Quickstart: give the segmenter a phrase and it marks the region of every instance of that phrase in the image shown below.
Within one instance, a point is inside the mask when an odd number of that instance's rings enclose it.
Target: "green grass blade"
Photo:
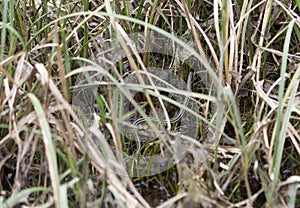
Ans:
[[[279,87],[278,100],[278,106],[276,118],[275,129],[274,133],[272,136],[275,140],[275,144],[273,160],[273,169],[274,173],[270,194],[266,197],[269,205],[272,201],[279,178],[282,157],[287,129],[289,122],[291,111],[292,104],[294,100],[297,87],[294,85],[291,93],[289,102],[284,114],[284,105],[285,101],[284,97],[285,83],[285,76],[287,65],[287,61],[290,43],[291,41],[291,36],[295,22],[294,18],[289,24],[284,44],[282,61],[281,70],[280,74],[281,80]]]

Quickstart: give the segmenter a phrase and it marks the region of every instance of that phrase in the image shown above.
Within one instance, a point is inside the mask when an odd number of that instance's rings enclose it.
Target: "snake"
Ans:
[[[168,121],[172,124],[174,124],[178,122],[182,117],[184,113],[185,109],[185,107],[187,107],[189,100],[189,96],[186,96],[183,103],[182,107],[180,109],[179,113],[171,119]],[[187,82],[187,86],[186,87],[188,92],[192,91],[191,90],[191,84],[193,73],[194,72],[190,72],[188,76]],[[133,126],[137,127],[142,123],[146,122],[147,121],[143,118],[141,118],[134,121]],[[152,122],[158,122],[158,119],[154,117],[149,117],[149,120]],[[163,124],[167,124],[168,120],[162,120]]]
[[[166,170],[171,167],[187,153],[192,144],[184,142],[179,135],[186,135],[184,136],[194,137],[197,132],[197,119],[186,110],[188,108],[197,113],[197,106],[194,101],[188,94],[184,94],[180,102],[179,111],[173,116],[169,120],[165,119],[161,119],[162,124],[165,125],[169,122],[173,125],[180,121],[181,122],[177,132],[173,131],[168,132],[158,129],[153,129],[147,125],[148,129],[141,128],[140,124],[150,122],[154,123],[159,121],[157,117],[149,116],[146,118],[139,118],[132,121],[130,126],[123,126],[123,135],[128,139],[133,139],[137,142],[134,151],[131,155],[124,157],[127,168],[131,175],[153,175],[160,171]],[[166,134],[170,136],[173,139],[166,143],[166,145],[162,152],[152,155],[148,155],[143,152],[142,143],[150,144],[153,140],[165,143]],[[186,83],[179,89],[184,89],[188,92],[192,92],[192,84],[193,72],[189,72]],[[172,81],[160,74],[160,78],[164,77],[164,80]],[[131,79],[130,81],[136,81]]]
[[[149,116],[148,115],[147,120],[144,118],[139,118],[135,120],[131,120],[131,124],[129,128],[123,127],[123,132],[126,137],[132,139],[136,140],[137,142],[138,147],[136,152],[140,152],[137,150],[139,150],[141,146],[141,142],[145,142],[147,143],[164,135],[163,131],[161,130],[149,128],[149,124],[145,127],[141,125],[148,122],[157,124],[160,118]],[[189,96],[184,96],[184,99],[181,105],[178,113],[168,120],[167,119],[161,120],[163,126],[167,126],[166,125],[169,121],[172,126],[182,119],[185,112],[185,109],[188,107],[190,99]],[[189,93],[191,90],[191,86],[193,74],[193,72],[190,72],[187,79],[186,84],[186,89]],[[181,122],[180,130],[183,134],[184,128],[185,130],[187,124],[185,120],[182,124]]]

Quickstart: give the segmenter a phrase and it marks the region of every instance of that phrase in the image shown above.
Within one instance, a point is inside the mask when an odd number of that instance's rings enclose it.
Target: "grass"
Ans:
[[[216,207],[300,207],[299,180],[299,156],[300,152],[299,119],[300,28],[299,17],[299,1],[258,0],[238,1],[190,1],[106,1],[102,0],[54,1],[1,1],[0,88],[0,207],[38,206],[49,207]],[[152,129],[153,136],[136,137],[129,128],[137,129],[133,122],[138,119],[143,120],[140,127]],[[190,92],[186,83],[189,72],[194,72]],[[174,124],[170,121],[184,108],[182,117]],[[140,43],[145,50],[140,50],[134,43]],[[189,100],[186,106],[183,101],[187,95]],[[180,77],[177,81],[168,77]],[[158,71],[152,73],[151,67]]]

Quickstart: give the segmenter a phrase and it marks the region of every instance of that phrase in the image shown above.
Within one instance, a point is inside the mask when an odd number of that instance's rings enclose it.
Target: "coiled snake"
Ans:
[[[193,72],[190,72],[186,82],[173,72],[167,69],[162,70],[150,68],[146,70],[152,75],[153,82],[157,88],[164,89],[169,89],[172,95],[167,101],[173,105],[176,105],[177,109],[176,113],[169,120],[164,117],[162,112],[160,115],[161,118],[157,118],[151,115],[151,111],[147,116],[148,121],[147,123],[144,117],[140,118],[135,116],[130,116],[125,120],[120,122],[119,129],[124,137],[135,141],[137,145],[134,153],[130,156],[125,157],[128,169],[131,169],[131,175],[150,175],[155,174],[160,170],[164,170],[175,164],[174,160],[180,160],[184,155],[191,144],[185,144],[179,135],[183,135],[195,138],[197,131],[198,121],[196,117],[191,114],[187,109],[197,112],[197,103],[187,95],[183,93],[185,91],[190,92],[192,83]],[[155,141],[166,142],[167,137],[172,137],[172,140],[168,148],[166,148],[160,154],[152,155],[141,153],[141,147],[145,144]],[[122,112],[123,116],[130,114],[135,110],[129,107],[132,100],[126,98],[120,99],[117,108],[118,109],[123,108]],[[172,126],[171,131],[166,131],[166,129],[153,129],[147,125],[149,121],[155,124],[159,123],[158,119],[165,125],[169,122]],[[129,84],[139,84],[138,80],[135,74],[133,72],[130,77],[129,75],[124,81]],[[132,99],[138,90],[129,89]],[[147,79],[145,74],[141,74],[146,84],[148,84]],[[174,109],[167,108],[169,116]],[[156,108],[157,111],[163,111],[159,108]],[[181,93],[177,91],[181,89]]]

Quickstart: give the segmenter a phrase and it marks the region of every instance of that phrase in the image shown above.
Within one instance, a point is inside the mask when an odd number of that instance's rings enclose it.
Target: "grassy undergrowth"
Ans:
[[[54,0],[44,1],[30,0],[18,1],[1,1],[0,14],[0,36],[0,207],[218,207],[300,207],[300,163],[299,85],[300,61],[300,2],[287,0],[249,0],[245,1],[179,0],[150,1],[142,0],[122,1],[82,0],[74,1]],[[124,131],[131,126],[137,129],[137,120],[142,121],[156,133],[163,129],[163,138],[148,141],[149,133],[141,140],[129,139],[135,135]],[[162,169],[152,169],[151,163],[165,167],[163,160],[171,153],[179,156],[177,151],[186,153],[173,167]],[[194,73],[189,86],[189,72]],[[145,161],[150,164],[145,171],[143,165]],[[139,51],[135,44],[141,44],[143,50]],[[139,91],[133,99],[132,90]],[[123,106],[129,105],[129,110],[124,112]],[[155,72],[150,67],[164,70]],[[176,146],[178,139],[184,142]],[[179,121],[174,118],[181,113]],[[170,78],[171,74],[181,79]]]

